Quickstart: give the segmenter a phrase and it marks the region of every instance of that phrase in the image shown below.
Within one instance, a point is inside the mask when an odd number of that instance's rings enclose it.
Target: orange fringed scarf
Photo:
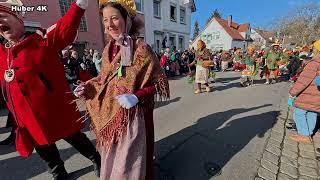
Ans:
[[[143,42],[135,41],[134,54],[132,65],[128,67],[123,67],[123,77],[117,77],[117,69],[119,65],[121,54],[120,52],[116,55],[113,61],[109,57],[110,48],[112,48],[112,44],[110,41],[103,52],[101,75],[97,78],[93,79],[88,82],[89,96],[86,102],[87,109],[92,120],[92,127],[97,137],[97,146],[108,145],[111,141],[115,140],[126,132],[128,122],[137,115],[142,118],[144,113],[143,109],[148,108],[153,108],[154,103],[154,99],[152,99],[148,102],[139,103],[136,107],[126,110],[120,106],[115,98],[116,96],[128,93],[134,93],[137,91],[146,87],[155,86],[160,100],[169,98],[169,84],[166,77],[163,73],[158,60],[155,55],[150,46],[149,46]]]

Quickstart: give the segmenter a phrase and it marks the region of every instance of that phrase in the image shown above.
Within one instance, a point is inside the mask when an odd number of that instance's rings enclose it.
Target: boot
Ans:
[[[312,138],[309,136],[297,135],[294,135],[290,136],[290,139],[297,142],[301,143],[310,144],[312,143]]]
[[[59,165],[51,169],[50,167],[49,169],[49,173],[52,174],[53,179],[56,180],[67,180],[68,176],[68,174],[64,166],[65,165]]]
[[[101,159],[100,155],[96,150],[96,149],[91,142],[84,133],[80,133],[80,132],[64,139],[76,149],[85,157],[92,161],[94,169],[95,174],[99,177],[100,175],[100,169]]]
[[[101,157],[99,153],[97,153],[95,157],[92,161],[95,175],[98,177],[100,177],[101,162]]]

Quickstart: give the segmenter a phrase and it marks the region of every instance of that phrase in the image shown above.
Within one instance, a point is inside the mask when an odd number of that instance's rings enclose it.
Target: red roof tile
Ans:
[[[267,42],[272,43],[274,42],[275,33],[273,32],[263,30],[257,29],[253,29],[262,36]]]
[[[234,40],[245,40],[245,38],[239,33],[242,32],[246,32],[249,28],[249,24],[240,24],[240,25],[236,23],[232,22],[232,24],[230,28],[228,25],[228,21],[223,19],[217,18],[215,18],[216,20],[226,31]]]
[[[234,40],[239,40],[243,41],[246,39],[239,33],[244,32],[246,32],[249,28],[250,25],[248,24],[240,24],[240,25],[236,23],[232,22],[232,24],[230,28],[228,25],[228,21],[220,18],[214,17],[216,18],[212,18],[210,22],[208,22],[199,34],[193,41],[192,43],[194,43],[197,38],[203,33],[206,28],[210,25],[213,20],[216,20],[225,30],[232,38]]]

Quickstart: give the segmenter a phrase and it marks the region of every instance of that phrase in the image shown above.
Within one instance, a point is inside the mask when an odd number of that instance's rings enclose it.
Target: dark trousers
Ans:
[[[59,151],[58,150],[55,144],[50,144],[52,145],[39,146],[35,148],[36,151],[39,155],[47,164],[49,168],[49,172],[53,174],[56,174],[65,171],[64,164],[64,163],[60,157]],[[66,141],[82,154],[84,156],[94,162],[100,161],[100,156],[91,142],[84,133],[79,132],[75,134],[64,139]]]

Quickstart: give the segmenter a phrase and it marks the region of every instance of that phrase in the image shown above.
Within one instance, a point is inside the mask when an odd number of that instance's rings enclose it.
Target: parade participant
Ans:
[[[187,66],[190,67],[196,65],[196,70],[195,81],[197,84],[197,91],[196,89],[195,94],[198,94],[202,92],[201,88],[201,84],[204,84],[206,87],[206,91],[208,92],[212,91],[211,90],[208,83],[209,69],[211,67],[206,67],[205,63],[212,60],[210,58],[210,53],[208,49],[207,50],[206,45],[202,40],[198,40],[197,45],[197,49],[195,53],[195,60],[190,64]]]
[[[168,57],[168,53],[164,52],[161,57],[160,60],[160,65],[164,71],[165,71],[165,70],[167,63]]]
[[[255,54],[256,46],[253,44],[252,44],[247,47],[247,52],[245,56],[244,56],[242,61],[246,66],[246,67],[241,73],[241,78],[240,82],[241,86],[246,87],[252,85],[253,85],[254,77],[257,73],[258,68],[256,68],[256,60],[257,56]]]
[[[172,75],[170,68],[170,62],[169,58],[170,54],[170,48],[166,48],[164,53],[161,58],[161,61],[160,66],[164,68],[166,76],[168,77]]]
[[[314,59],[308,62],[299,77],[297,81],[291,89],[289,93],[290,93],[289,98],[293,101],[292,105],[296,108],[293,111],[293,118],[295,122],[298,134],[296,135],[292,135],[290,138],[295,141],[302,143],[312,143],[312,135],[316,125],[317,117],[320,112],[320,92],[318,88],[318,81],[317,77],[320,73],[320,56],[318,53],[314,58]],[[320,41],[315,43],[315,47],[317,45],[316,43],[320,44]]]
[[[221,58],[221,68],[222,72],[224,72],[228,69],[230,60],[230,53],[227,51],[222,51]]]
[[[278,64],[277,63],[281,58],[282,54],[280,51],[280,44],[276,42],[277,43],[275,43],[271,45],[272,49],[264,56],[264,58],[266,61],[266,72],[265,70],[266,83],[264,84],[269,84],[273,81],[271,80],[270,82],[270,75],[272,74],[274,77],[276,82],[278,82],[279,68]]]
[[[243,67],[241,63],[242,61],[241,49],[240,48],[236,50],[233,57],[233,63],[234,63],[233,67],[233,71],[234,71],[238,72],[242,70],[242,66]]]
[[[102,68],[99,76],[82,84],[75,90],[75,94],[86,99],[86,106],[92,120],[92,126],[97,138],[97,146],[102,156],[101,174],[100,180],[121,180],[125,179],[138,180],[144,179],[148,180],[153,179],[153,158],[154,136],[153,118],[154,98],[155,94],[164,99],[169,98],[169,84],[160,66],[159,61],[149,45],[137,38],[140,30],[143,26],[139,23],[136,17],[136,8],[134,0],[100,0],[100,8],[104,24],[106,31],[110,37],[110,40],[105,47],[102,59]]]
[[[310,50],[308,45],[304,45],[301,49],[299,56],[304,56],[308,57]]]
[[[301,63],[300,58],[296,55],[294,51],[292,50],[293,51],[288,52],[289,57],[289,61],[287,67],[289,74],[289,79],[290,77],[289,81],[291,82],[295,82],[297,79],[297,74],[298,70],[301,65]]]
[[[280,56],[280,60],[277,63],[279,67],[279,75],[283,76],[288,75],[288,71],[287,66],[289,64],[289,60],[293,54],[293,51],[290,49],[284,49],[281,58]]]
[[[21,6],[23,4],[18,0],[10,1],[0,3],[0,33],[7,41],[4,45],[0,45],[0,64],[0,73],[3,74],[0,78],[3,95],[9,109],[12,114],[17,125],[16,136],[16,148],[22,157],[29,157],[32,153],[34,149],[47,164],[50,172],[55,179],[66,179],[68,175],[66,171],[55,142],[61,139],[64,139],[73,146],[83,155],[93,162],[97,175],[99,174],[100,156],[86,135],[79,131],[85,126],[79,119],[81,114],[76,111],[76,106],[69,103],[73,101],[73,95],[69,93],[70,89],[66,80],[63,66],[60,59],[59,54],[65,47],[73,42],[76,36],[80,21],[88,4],[88,0],[77,0],[76,3],[72,3],[67,13],[53,26],[46,30],[37,31],[37,33],[26,33],[24,26],[23,19],[20,13],[11,11],[11,5]]]

